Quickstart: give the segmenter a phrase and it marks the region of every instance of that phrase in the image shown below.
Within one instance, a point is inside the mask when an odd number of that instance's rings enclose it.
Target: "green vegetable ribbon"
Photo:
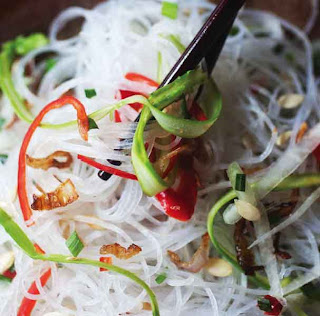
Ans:
[[[6,231],[22,250],[30,257],[35,260],[39,260],[46,261],[69,264],[81,264],[103,268],[107,269],[114,272],[118,273],[130,279],[142,287],[147,293],[149,295],[153,313],[153,316],[159,316],[160,314],[158,304],[156,297],[154,293],[148,285],[141,279],[133,273],[129,271],[114,265],[101,262],[100,261],[76,257],[78,258],[63,255],[55,254],[48,255],[44,254],[39,254],[36,250],[32,242],[24,232],[19,226],[4,210],[0,208],[0,223]]]
[[[218,253],[233,265],[239,271],[243,272],[242,268],[238,263],[236,257],[220,244],[217,238],[217,234],[215,232],[215,220],[219,211],[225,207],[229,203],[238,197],[239,192],[234,190],[230,190],[215,203],[211,209],[208,215],[207,222],[207,229],[211,240]],[[284,179],[273,191],[279,191],[305,187],[318,186],[320,185],[320,174],[318,173],[316,174],[304,174],[292,175]],[[248,279],[253,283],[263,288],[269,289],[269,285],[266,278],[256,273],[254,276],[249,276]],[[234,164],[229,171],[231,175],[237,173],[235,172],[240,172],[236,164]],[[259,184],[257,183],[252,184],[250,189],[254,190],[254,188]],[[231,178],[235,178],[232,175]]]
[[[212,80],[207,78],[206,74],[199,70],[194,70],[187,73],[170,84],[154,92],[144,104],[140,119],[134,136],[132,150],[132,162],[141,187],[147,196],[153,196],[167,189],[169,185],[155,170],[148,157],[145,147],[143,135],[145,127],[153,115],[162,128],[171,134],[186,138],[193,138],[201,136],[211,127],[218,117],[221,111],[222,103],[222,98],[217,88]],[[163,112],[163,109],[174,102],[183,98],[185,94],[190,93],[197,85],[205,84],[204,92],[200,101],[204,108],[204,111],[208,119],[204,121],[199,121],[177,117]]]
[[[15,113],[20,119],[29,123],[33,122],[33,117],[25,105],[24,101],[16,90],[11,76],[11,67],[15,56],[18,55],[22,56],[26,54],[35,49],[45,45],[48,43],[48,39],[43,34],[39,33],[35,33],[27,37],[19,36],[14,40],[3,44],[1,53],[0,54],[0,87],[9,100],[12,106]]]

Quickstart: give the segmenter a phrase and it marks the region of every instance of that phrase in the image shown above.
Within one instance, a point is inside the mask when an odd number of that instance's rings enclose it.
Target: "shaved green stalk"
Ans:
[[[102,108],[88,115],[88,117],[94,120],[94,121],[98,121],[102,119],[110,114],[116,110],[119,109],[124,106],[131,103],[140,103],[144,104],[148,101],[145,97],[138,95],[136,96],[132,96],[122,100],[113,105],[109,105]],[[77,127],[77,120],[73,120],[63,123],[59,124],[55,124],[43,123],[39,126],[46,129],[62,129],[74,127]]]
[[[13,83],[10,70],[13,59],[14,53],[14,47],[13,43],[7,43],[3,48],[3,50],[0,55],[0,86],[3,92],[9,100],[12,107],[15,113],[20,119],[30,124],[33,120],[33,116],[26,107],[23,100],[16,90]]]
[[[182,44],[178,36],[171,34],[167,35],[162,35],[160,36],[166,39],[173,44],[180,54],[181,54],[185,51],[186,47]]]
[[[218,253],[233,265],[239,271],[243,272],[242,268],[238,263],[236,257],[232,254],[220,244],[216,238],[214,227],[214,223],[216,216],[220,210],[230,202],[237,198],[237,192],[234,190],[230,190],[214,204],[210,211],[208,215],[207,224],[207,229],[211,240]],[[319,185],[320,179],[320,174],[301,174],[299,175],[292,175],[288,177],[277,186],[273,191],[287,190],[297,188],[315,186]],[[268,288],[269,285],[266,279],[262,276],[256,273],[255,276],[250,276],[248,277],[250,281],[264,288]],[[253,188],[259,184],[256,183],[251,185]]]
[[[231,201],[237,197],[236,191],[232,190],[225,195],[215,203],[210,212],[208,216],[207,223],[207,229],[211,240],[214,246],[220,255],[233,265],[236,269],[243,273],[243,270],[239,264],[235,256],[229,252],[226,248],[221,245],[216,238],[214,227],[214,221],[216,216],[221,208]],[[269,290],[269,284],[266,278],[256,273],[254,276],[248,276],[249,280],[256,285]]]
[[[41,47],[47,44],[48,40],[45,35],[40,33],[36,33],[26,37],[20,36],[14,40],[6,43],[2,46],[2,50],[0,54],[0,87],[9,100],[13,109],[15,113],[20,119],[30,124],[33,120],[33,116],[27,108],[24,101],[16,90],[12,79],[11,72],[11,67],[14,59],[16,55],[22,56],[37,48]]]
[[[167,189],[171,184],[163,180],[154,168],[150,161],[146,150],[143,136],[145,127],[153,114],[161,126],[166,130],[175,135],[181,130],[186,129],[185,137],[189,137],[191,133],[198,133],[198,136],[206,131],[208,127],[212,125],[214,120],[199,122],[171,116],[160,111],[166,107],[184,97],[185,94],[191,92],[194,87],[203,83],[206,81],[206,76],[201,70],[197,70],[186,73],[184,76],[178,78],[172,83],[152,93],[147,102],[141,103],[145,104],[134,136],[131,155],[132,157],[132,163],[142,189],[146,195],[153,196]],[[209,115],[216,112],[215,100],[211,100],[211,109],[208,108]],[[198,123],[204,123],[200,126]]]
[[[162,128],[171,134],[184,138],[195,138],[200,136],[204,134],[213,124],[216,121],[220,114],[222,106],[222,98],[214,82],[210,78],[206,83],[204,92],[199,102],[204,106],[204,111],[208,119],[204,121],[199,121],[191,119],[180,118],[166,113],[161,111],[162,107],[154,106],[153,107],[152,96],[149,98],[150,102],[146,104],[149,108],[152,114]]]
[[[81,264],[104,268],[122,275],[130,279],[142,287],[147,293],[149,295],[153,313],[153,316],[160,316],[157,300],[155,294],[147,284],[137,276],[129,271],[114,265],[94,260],[83,258],[78,258],[63,255],[55,254],[49,255],[43,254],[39,254],[36,250],[32,242],[24,232],[4,210],[0,208],[0,223],[6,231],[11,237],[26,254],[33,259],[36,260],[48,261],[53,262],[69,264]]]
[[[275,191],[280,191],[292,189],[297,188],[303,188],[308,187],[319,186],[320,184],[320,173],[313,174],[311,173],[309,174],[300,174],[292,175],[284,179],[274,190]]]
[[[163,61],[162,54],[159,50],[157,56],[158,61],[157,74],[157,82],[161,82],[163,77],[163,71],[162,69],[163,65]]]
[[[152,196],[167,189],[168,185],[160,176],[156,171],[153,166],[149,159],[145,146],[143,136],[144,130],[149,120],[152,117],[150,109],[146,107],[142,110],[138,125],[135,134],[133,141],[131,156],[132,156],[132,163],[140,185],[144,193],[148,195],[148,196]]]

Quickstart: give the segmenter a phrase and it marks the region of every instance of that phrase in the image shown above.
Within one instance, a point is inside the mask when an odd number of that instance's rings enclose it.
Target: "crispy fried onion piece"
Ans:
[[[67,152],[61,151],[57,151],[52,154],[44,158],[34,158],[27,155],[26,156],[26,161],[27,165],[33,168],[38,169],[48,170],[50,168],[55,167],[59,169],[67,168],[70,167],[70,166],[73,161],[71,154]],[[60,158],[63,161],[59,161]]]
[[[100,254],[104,254],[102,255],[109,254],[113,255],[117,258],[122,260],[126,260],[138,254],[142,251],[141,247],[138,246],[134,244],[130,245],[128,248],[122,247],[120,244],[116,243],[115,244],[103,245],[100,249]]]
[[[209,237],[208,233],[207,233],[202,236],[202,240],[201,243],[199,247],[192,257],[190,261],[182,261],[179,256],[179,255],[172,251],[168,250],[167,252],[169,256],[171,261],[179,268],[190,272],[195,273],[199,272],[207,263],[209,259],[209,248],[210,246],[209,241]]]
[[[255,262],[254,255],[251,249],[248,249],[248,242],[247,238],[248,232],[247,226],[252,224],[244,219],[242,219],[235,224],[234,236],[235,248],[237,257],[237,261],[244,271],[245,275],[254,275],[255,271],[263,269],[263,266],[255,266]]]
[[[76,201],[79,197],[78,193],[77,193],[74,185],[70,179],[69,179],[59,185],[54,191],[49,193],[43,192],[42,196],[33,195],[33,202],[31,206],[32,209],[37,211],[50,210],[57,208],[66,206]]]

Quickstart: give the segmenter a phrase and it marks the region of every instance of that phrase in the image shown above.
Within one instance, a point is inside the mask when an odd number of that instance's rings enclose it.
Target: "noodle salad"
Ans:
[[[62,12],[52,23],[48,37],[40,33],[18,37],[2,45],[0,56],[0,235],[0,314],[5,316],[134,315],[314,315],[319,308],[320,292],[319,218],[320,178],[320,77],[320,50],[311,44],[305,32],[269,13],[245,9],[241,11],[229,35],[222,53],[210,78],[198,67],[163,88],[158,86],[213,10],[214,4],[203,0],[182,0],[175,2],[148,0],[109,0],[90,10],[72,7]],[[81,30],[71,38],[62,37],[70,21],[82,19]],[[311,30],[319,4],[313,0],[314,11],[305,30]]]

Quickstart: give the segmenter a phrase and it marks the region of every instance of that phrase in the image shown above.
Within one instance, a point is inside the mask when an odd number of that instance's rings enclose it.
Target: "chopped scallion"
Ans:
[[[57,61],[56,59],[50,58],[46,60],[46,72],[48,72],[56,65]]]
[[[235,190],[238,191],[245,192],[246,188],[246,175],[244,174],[237,174],[236,177]]]
[[[2,275],[0,275],[0,283],[2,281],[10,283],[12,282],[12,279]]]
[[[66,242],[66,244],[71,253],[74,257],[77,257],[84,247],[84,245],[80,238],[79,237],[76,231],[74,231],[70,236]]]
[[[233,26],[229,34],[230,36],[234,36],[238,34],[239,32],[240,31],[238,26]]]
[[[85,89],[85,93],[86,97],[90,99],[91,98],[95,97],[97,94],[95,89]]]
[[[89,117],[88,116],[89,126],[89,130],[94,129],[99,129],[98,125],[97,124],[94,119],[93,119]]]
[[[5,120],[5,119],[0,117],[0,130],[1,130],[6,121]]]
[[[4,154],[0,154],[0,163],[3,164],[5,163],[8,158],[8,155]]]
[[[258,299],[257,304],[260,310],[267,312],[271,312],[272,311],[272,307],[271,302],[267,299],[263,297],[262,297]]]
[[[166,280],[167,276],[166,274],[161,274],[157,276],[155,280],[157,284],[161,284],[162,283]]]
[[[178,11],[178,4],[174,2],[163,1],[162,4],[162,15],[172,19],[177,19]]]

